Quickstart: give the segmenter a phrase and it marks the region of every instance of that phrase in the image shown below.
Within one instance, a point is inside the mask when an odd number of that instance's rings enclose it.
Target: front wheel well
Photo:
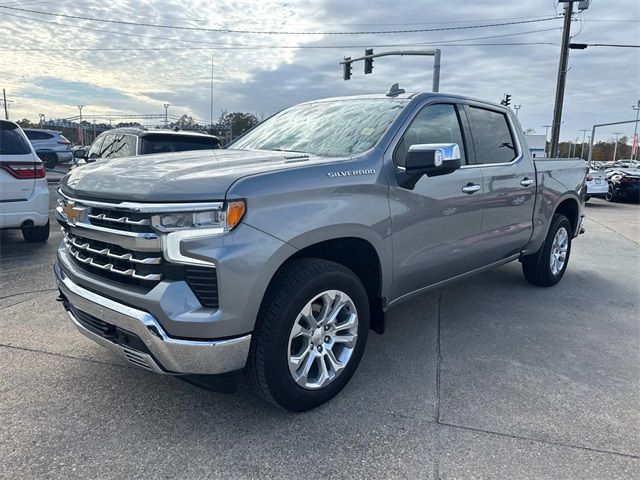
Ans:
[[[317,258],[338,263],[352,270],[358,277],[364,286],[368,296],[371,316],[370,321],[371,329],[379,333],[384,333],[385,319],[381,294],[382,277],[380,259],[373,245],[364,239],[353,237],[346,237],[333,239],[310,245],[300,250],[290,257],[280,266],[279,271],[292,260],[304,258]]]

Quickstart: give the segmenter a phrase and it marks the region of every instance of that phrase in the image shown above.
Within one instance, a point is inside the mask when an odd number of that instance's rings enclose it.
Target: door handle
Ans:
[[[525,187],[527,187],[531,186],[534,182],[532,179],[528,179],[526,176],[524,179],[520,181],[520,184]]]
[[[481,189],[481,186],[476,184],[467,184],[462,188],[462,192],[469,194],[473,194]]]

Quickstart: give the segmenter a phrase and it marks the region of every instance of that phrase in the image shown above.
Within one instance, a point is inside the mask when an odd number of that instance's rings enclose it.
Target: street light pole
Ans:
[[[580,131],[584,132],[583,133],[583,137],[581,151],[581,158],[584,158],[584,148],[585,144],[586,132],[589,130],[587,129],[581,129]]]
[[[570,31],[573,8],[573,1],[567,1],[564,13],[564,19],[561,52],[560,60],[558,70],[557,83],[552,126],[550,157],[556,157],[557,155],[563,106],[569,51]]]
[[[168,127],[168,109],[170,105],[169,103],[165,103],[164,105],[165,111],[165,127]]]
[[[519,109],[523,106],[521,105],[514,105],[514,109],[516,113],[516,117],[518,117],[518,115]]]
[[[617,149],[618,143],[618,139],[619,135],[623,132],[614,132],[615,136],[616,134],[615,146],[614,144],[613,160],[614,162],[616,161]]]
[[[637,134],[638,126],[638,121],[640,117],[640,100],[638,100],[636,105],[632,106],[632,107],[636,112],[636,120],[635,124],[633,141],[633,145],[635,145],[635,149],[632,153],[632,158],[633,160],[637,159],[638,143],[638,138]]]
[[[40,120],[40,129],[43,129],[43,124],[45,119],[45,115],[42,113],[39,114]]]
[[[84,146],[84,130],[82,124],[82,110],[84,106],[85,105],[78,105],[79,113],[79,134],[80,138],[81,146]]]
[[[540,126],[546,129],[545,132],[545,155],[549,154],[548,153],[547,150],[547,146],[546,144],[548,139],[548,135],[549,129],[551,126],[552,125],[543,125],[545,126]]]

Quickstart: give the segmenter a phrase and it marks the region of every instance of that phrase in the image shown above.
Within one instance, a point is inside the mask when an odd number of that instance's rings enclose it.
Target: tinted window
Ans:
[[[114,137],[111,148],[109,152],[103,156],[107,158],[118,158],[128,156],[132,156],[136,155],[136,137],[131,135],[125,135],[121,134]]]
[[[389,98],[385,99],[355,99],[327,101],[298,105],[277,114],[259,125],[229,147],[235,149],[293,151],[304,152],[322,156],[337,157],[353,155],[366,151],[374,146],[407,103],[404,99]]]
[[[0,155],[21,155],[30,154],[31,150],[29,144],[20,133],[17,125],[7,122],[0,121]]]
[[[395,152],[394,160],[397,165],[401,166],[405,166],[406,155],[411,145],[418,144],[445,144],[454,143],[459,144],[462,164],[466,163],[466,158],[463,138],[459,121],[455,106],[450,104],[437,104],[425,107],[418,114],[407,129]]]
[[[54,136],[50,134],[45,132],[40,131],[27,130],[25,133],[28,139],[33,140],[41,140],[50,139]]]
[[[469,118],[470,124],[476,156],[476,162],[480,164],[503,163],[508,163],[515,159],[517,155],[513,138],[505,114],[498,112],[474,107],[469,108]]]
[[[95,158],[100,156],[101,147],[105,139],[105,135],[102,135],[97,138],[91,146],[87,156],[89,158]]]
[[[141,137],[142,145],[140,154],[145,154],[174,152],[220,148],[219,141],[213,137],[186,135],[182,136],[178,134],[149,134]]]

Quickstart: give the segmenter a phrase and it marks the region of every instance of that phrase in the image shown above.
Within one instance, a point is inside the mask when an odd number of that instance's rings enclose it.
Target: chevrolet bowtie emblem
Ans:
[[[86,209],[84,208],[75,207],[73,203],[68,203],[63,207],[63,211],[67,220],[71,224],[75,224],[79,220],[81,220]]]

